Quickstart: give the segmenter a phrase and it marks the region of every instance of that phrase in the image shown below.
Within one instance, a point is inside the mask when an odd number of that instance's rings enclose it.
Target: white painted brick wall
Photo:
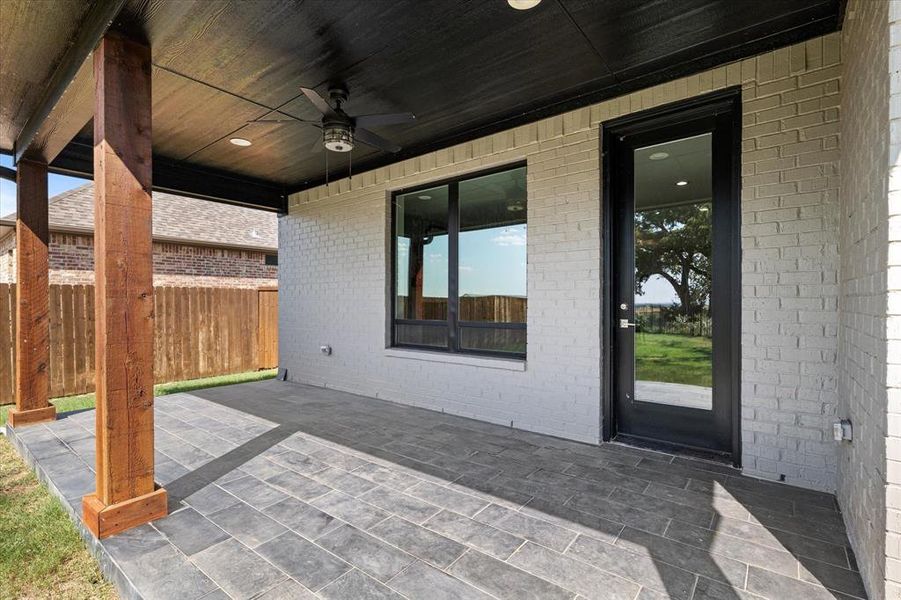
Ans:
[[[841,445],[838,498],[843,507],[846,524],[871,599],[901,598],[901,357],[901,164],[901,2],[871,2],[856,0],[848,4],[844,34],[848,57],[845,97],[847,120],[843,125],[846,148],[842,163],[846,178],[843,186],[841,218],[842,277],[840,386],[843,413],[851,417],[855,427],[854,443]]]
[[[830,436],[830,425],[836,415],[837,287],[838,257],[837,214],[839,180],[840,39],[830,36],[757,57],[755,79],[743,81],[742,190],[742,334],[742,386],[743,460],[746,473],[769,478],[783,477],[788,483],[831,490],[835,485],[835,445]],[[755,67],[745,60],[743,74]]]
[[[886,454],[886,550],[886,598],[901,599],[901,1],[893,0],[888,6],[889,53],[888,76],[875,74],[875,79],[889,82],[888,121],[889,140],[886,166],[888,170],[887,186],[878,189],[876,179],[872,181],[874,195],[887,192],[888,224],[886,327],[887,348],[886,381],[887,385]],[[880,26],[873,34],[879,40],[886,41]],[[880,130],[884,141],[885,126]]]
[[[828,435],[836,410],[836,377],[838,270],[837,206],[839,143],[840,37],[834,34],[395,164],[291,196],[289,214],[280,220],[280,357],[292,380],[318,384],[593,443],[600,438],[600,196],[599,128],[602,121],[738,84],[743,92],[742,229],[743,263],[743,353],[742,370],[744,462],[747,472],[811,487],[835,489],[836,450]],[[398,358],[385,353],[388,305],[389,191],[522,159],[528,161],[528,354],[525,372]],[[331,357],[318,353],[320,343],[335,348]]]

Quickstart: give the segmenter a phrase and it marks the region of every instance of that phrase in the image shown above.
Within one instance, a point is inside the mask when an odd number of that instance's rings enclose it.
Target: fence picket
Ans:
[[[15,286],[7,284],[0,284],[0,339],[5,343],[0,343],[0,401],[4,398],[12,398],[14,394],[14,381],[15,357],[14,330],[15,322],[12,311],[14,302]]]
[[[252,289],[157,287],[154,292],[155,306],[154,372],[156,381],[161,382],[226,374],[277,365],[277,355],[262,348],[262,340],[277,340],[277,332],[268,328],[277,327],[277,318],[260,308],[260,291]],[[95,342],[94,335],[94,286],[55,285],[50,286],[50,362],[51,396],[58,396],[91,392],[94,388]],[[0,404],[14,403],[15,359],[15,284],[0,284]],[[272,295],[277,307],[277,291],[266,291]]]

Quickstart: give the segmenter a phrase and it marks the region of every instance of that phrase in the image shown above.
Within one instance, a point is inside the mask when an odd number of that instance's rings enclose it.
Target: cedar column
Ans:
[[[411,236],[410,249],[410,258],[408,300],[409,304],[407,318],[420,320],[425,318],[424,303],[424,236],[417,235]]]
[[[55,419],[56,409],[49,402],[49,318],[48,207],[47,164],[24,159],[17,163],[16,267],[17,271],[16,304],[17,335],[16,340],[16,383],[15,387],[16,407],[8,412],[8,420],[12,427]]]
[[[148,46],[108,34],[94,51],[95,108],[94,119],[96,382],[96,493],[83,497],[84,522],[100,538],[167,515],[166,491],[154,485],[153,354],[154,327],[152,267],[151,202],[151,54]]]

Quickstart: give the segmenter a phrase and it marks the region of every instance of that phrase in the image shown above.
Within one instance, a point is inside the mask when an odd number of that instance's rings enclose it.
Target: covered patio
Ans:
[[[94,489],[94,411],[64,415],[58,420],[6,432],[78,523],[83,537],[101,559],[102,569],[128,598],[429,598],[608,598],[627,599],[864,598],[865,594],[834,496],[743,477],[733,467],[613,444],[594,446],[322,388],[273,380],[160,397],[155,402],[155,480],[168,491],[169,516],[98,541],[82,522],[81,497]]]
[[[506,0],[460,1],[100,0],[64,3],[5,0],[0,8],[0,179],[16,184],[15,406],[6,433],[65,507],[123,596],[138,598],[580,598],[721,600],[901,598],[900,367],[893,358],[901,336],[900,139],[901,123],[901,2],[884,0]],[[152,200],[154,190],[279,213],[279,380],[153,398],[155,321]],[[70,174],[94,180],[95,348],[96,410],[60,415],[50,402],[49,175]]]

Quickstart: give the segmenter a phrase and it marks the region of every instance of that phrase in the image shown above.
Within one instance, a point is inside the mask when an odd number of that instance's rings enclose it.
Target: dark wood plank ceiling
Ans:
[[[56,0],[52,2],[19,2],[2,0],[0,4],[0,149],[11,153],[16,138],[40,100],[44,86],[51,78],[69,46],[75,30],[82,22],[89,11],[90,4],[81,0]]]
[[[326,174],[326,153],[313,150],[321,132],[308,124],[248,124],[255,119],[286,116],[315,121],[319,116],[298,89],[311,86],[324,95],[331,84],[343,84],[351,91],[345,109],[351,114],[410,111],[417,115],[417,123],[379,128],[375,132],[405,147],[397,156],[358,144],[351,158],[356,172],[503,129],[834,30],[840,26],[841,0],[543,0],[534,10],[516,11],[503,0],[255,0],[246,2],[206,0],[129,0],[115,27],[148,38],[153,52],[154,153],[183,170],[197,168],[263,182],[291,191],[322,183]],[[61,156],[58,163],[81,171],[85,147],[91,144],[91,124]],[[0,149],[9,151],[9,135],[2,126],[14,129],[19,122],[4,117],[14,103],[4,91],[0,104]],[[330,177],[346,176],[348,155],[329,154]],[[227,141],[234,136],[253,140],[250,148],[237,148]],[[48,39],[44,35],[18,41],[31,47]]]

